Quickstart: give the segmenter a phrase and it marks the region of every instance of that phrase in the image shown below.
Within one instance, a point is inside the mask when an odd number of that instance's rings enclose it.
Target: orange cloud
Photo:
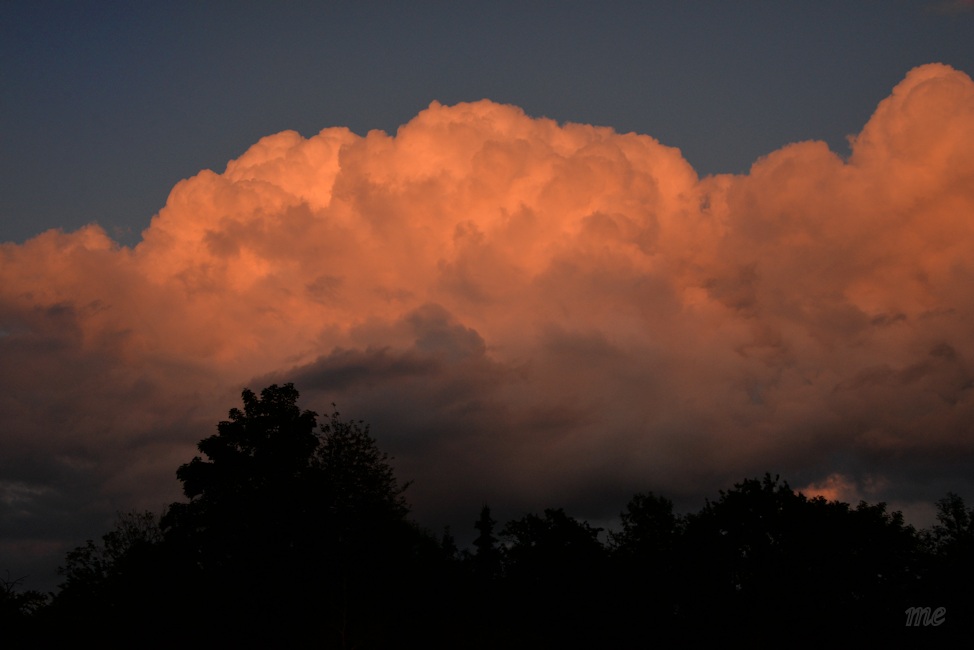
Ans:
[[[345,129],[326,129],[310,139],[289,131],[264,138],[220,174],[207,170],[178,184],[135,248],[118,247],[95,225],[70,234],[53,231],[0,248],[0,408],[6,416],[4,482],[62,509],[75,498],[105,504],[134,499],[156,508],[172,495],[172,471],[233,404],[239,386],[292,379],[318,409],[335,400],[350,416],[365,417],[398,459],[421,513],[467,507],[489,497],[524,504],[604,503],[616,511],[627,493],[648,487],[671,494],[702,494],[766,469],[831,490],[828,477],[877,476],[894,489],[969,476],[974,450],[969,424],[974,420],[974,293],[974,84],[968,76],[941,64],[914,69],[878,107],[843,159],[821,142],[794,143],[757,160],[748,175],[699,178],[678,151],[643,135],[529,117],[517,108],[484,101],[446,107],[435,102],[392,136],[375,130],[362,138]],[[62,495],[65,483],[87,481],[97,487]]]

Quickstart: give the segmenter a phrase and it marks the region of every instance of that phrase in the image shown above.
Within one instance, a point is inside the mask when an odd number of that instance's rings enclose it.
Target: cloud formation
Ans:
[[[178,496],[173,471],[238,401],[240,387],[294,380],[306,406],[323,411],[334,401],[345,415],[370,421],[381,445],[393,453],[420,518],[469,520],[484,499],[514,510],[561,504],[588,518],[610,517],[633,491],[649,489],[695,499],[767,469],[834,496],[863,494],[907,504],[969,487],[974,458],[974,340],[974,83],[962,72],[934,63],[915,69],[881,102],[843,160],[820,141],[793,143],[755,162],[748,175],[699,177],[678,151],[644,135],[528,117],[516,107],[483,101],[446,107],[435,102],[392,136],[331,127],[308,139],[289,131],[263,138],[219,174],[207,170],[178,184],[135,248],[119,247],[95,224],[73,233],[49,231],[21,244],[0,245],[0,401],[4,453],[0,466],[3,554],[23,556],[102,530],[104,513],[132,505],[157,509]]]

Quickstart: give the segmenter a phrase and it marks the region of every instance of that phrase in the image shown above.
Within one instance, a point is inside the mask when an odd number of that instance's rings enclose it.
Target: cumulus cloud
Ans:
[[[510,509],[562,505],[591,518],[611,516],[634,490],[654,489],[697,507],[701,498],[741,478],[771,470],[823,494],[868,484],[875,497],[905,503],[968,487],[974,453],[974,341],[974,82],[944,64],[915,68],[878,107],[843,159],[821,142],[793,143],[755,162],[748,175],[699,177],[678,151],[647,136],[529,117],[516,107],[483,101],[447,107],[434,102],[394,135],[330,128],[309,139],[289,131],[264,138],[219,174],[207,170],[178,184],[135,248],[119,247],[95,225],[70,234],[54,231],[0,249],[0,410],[3,420],[2,508],[16,515],[1,533],[12,542],[61,540],[97,514],[130,505],[156,508],[179,495],[172,472],[237,401],[240,387],[294,380],[308,406],[323,412],[334,401],[347,416],[367,419],[408,480],[417,514],[428,521],[467,520],[484,499]]]

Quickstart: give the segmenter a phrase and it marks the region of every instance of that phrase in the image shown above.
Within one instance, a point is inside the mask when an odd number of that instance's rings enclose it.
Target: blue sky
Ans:
[[[74,229],[95,221],[122,243],[134,244],[175,183],[207,167],[219,171],[261,137],[289,128],[309,136],[328,126],[347,126],[360,135],[374,128],[392,132],[434,100],[447,104],[486,98],[523,107],[527,114],[645,133],[679,149],[700,174],[746,172],[754,160],[790,142],[820,138],[841,154],[848,134],[858,132],[880,100],[914,66],[939,61],[970,73],[974,68],[974,13],[969,2],[819,1],[811,2],[499,2],[213,3],[5,2],[0,7],[0,125],[0,241],[20,242],[50,228]]]

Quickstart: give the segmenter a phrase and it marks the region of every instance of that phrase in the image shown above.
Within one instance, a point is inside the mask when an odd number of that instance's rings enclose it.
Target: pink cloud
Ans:
[[[73,233],[47,232],[21,245],[0,245],[0,409],[5,415],[3,481],[35,495],[31,535],[56,535],[42,520],[73,508],[101,512],[135,502],[155,508],[176,497],[173,472],[232,405],[241,386],[291,379],[319,411],[335,400],[347,415],[368,419],[414,486],[418,514],[470,511],[486,498],[526,506],[580,503],[617,511],[627,493],[646,488],[677,495],[703,495],[750,474],[771,470],[829,491],[836,477],[876,476],[887,491],[913,489],[924,496],[941,480],[970,476],[974,320],[974,83],[964,73],[936,64],[914,69],[881,103],[844,160],[818,141],[791,144],[755,162],[748,175],[699,178],[679,152],[646,136],[528,117],[518,108],[485,101],[446,107],[435,102],[393,135],[326,129],[308,140],[291,131],[267,136],[220,173],[205,171],[178,184],[135,248],[119,247],[94,225]]]

